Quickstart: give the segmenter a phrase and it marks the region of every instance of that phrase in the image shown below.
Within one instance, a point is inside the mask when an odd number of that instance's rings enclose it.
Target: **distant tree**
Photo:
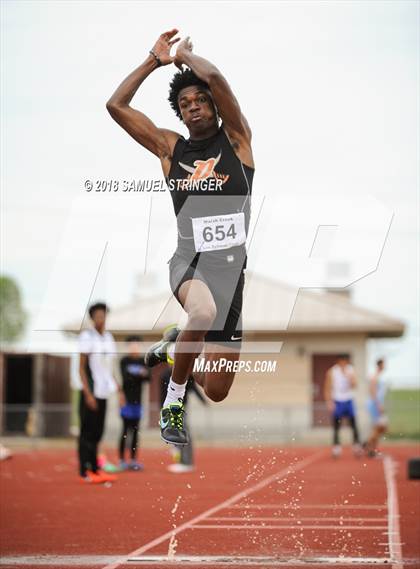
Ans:
[[[5,276],[0,276],[0,341],[11,341],[15,340],[23,333],[27,317],[21,302],[21,295],[18,286],[12,278]]]

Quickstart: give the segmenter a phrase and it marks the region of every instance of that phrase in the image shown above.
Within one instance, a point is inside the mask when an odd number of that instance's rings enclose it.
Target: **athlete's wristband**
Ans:
[[[159,57],[157,56],[153,50],[150,50],[149,52],[154,58],[156,62],[158,67],[162,66],[162,63]]]

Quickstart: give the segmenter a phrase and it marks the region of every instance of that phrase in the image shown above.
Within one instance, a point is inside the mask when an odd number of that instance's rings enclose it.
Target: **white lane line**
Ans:
[[[364,531],[381,530],[386,528],[386,526],[346,526],[328,525],[324,526],[320,525],[283,525],[285,526],[278,525],[260,524],[256,525],[248,524],[239,525],[219,524],[221,525],[213,524],[194,524],[193,526],[187,529],[193,530],[198,529],[227,529],[238,530],[249,529],[253,530],[257,529],[260,530],[273,529],[290,531],[291,530],[304,530],[308,529],[344,531],[345,530],[360,530]]]
[[[170,530],[127,555],[126,559],[141,555],[160,544],[183,531],[190,528],[194,524],[216,513],[223,509],[231,506],[240,500],[262,489],[278,479],[285,478],[291,474],[302,469],[316,461],[325,455],[326,451],[322,450],[313,454],[307,458],[286,467],[276,473],[265,478],[256,484],[237,493],[215,506],[206,510],[189,521],[182,524],[178,527]],[[107,564],[103,569],[116,569],[123,564],[120,562]]]
[[[0,566],[13,566],[22,567],[26,565],[33,566],[48,566],[64,568],[65,567],[99,565],[106,563],[114,562],[121,559],[121,556],[115,555],[43,555],[39,555],[5,556],[0,557]]]
[[[279,517],[277,516],[267,517],[249,516],[251,517],[235,516],[228,516],[226,517],[212,517],[206,518],[210,521],[241,521],[245,522],[260,521],[273,521],[294,523],[310,521],[317,521],[321,522],[329,521],[344,522],[342,523],[355,522],[369,523],[378,522],[385,522],[389,519],[387,516],[372,518],[355,518],[351,517],[347,518],[339,517],[300,517],[296,516],[290,517]]]
[[[243,504],[231,506],[231,509],[274,509],[283,510],[281,509],[289,510],[312,509],[332,510],[341,509],[359,509],[364,510],[368,509],[375,510],[387,510],[387,504],[377,505],[363,505],[341,504],[331,505],[333,504],[304,504],[300,505],[280,504]]]
[[[348,566],[355,565],[358,567],[366,565],[385,565],[390,562],[388,558],[366,557],[302,557],[296,558],[281,556],[283,557],[241,556],[236,557],[224,556],[185,556],[181,555],[168,561],[168,558],[164,556],[151,556],[133,557],[129,561],[142,565],[151,565],[155,564],[161,566],[164,564],[170,567],[179,565],[185,567],[189,565],[200,566],[208,566],[213,567],[217,565],[230,567],[235,565],[244,566],[261,566],[265,567],[272,566],[280,566],[301,565],[307,567],[320,566],[321,568],[328,565],[343,566]],[[409,560],[407,564],[412,564],[416,560]]]
[[[399,517],[399,508],[396,482],[395,477],[395,472],[396,464],[389,455],[386,455],[383,460],[384,471],[387,493],[388,515],[388,545],[392,564],[392,569],[403,569],[403,563]]]
[[[277,566],[303,565],[307,567],[334,565],[338,567],[355,565],[359,567],[369,565],[389,566],[389,558],[351,557],[303,557],[295,558],[283,556],[279,557],[247,556],[186,556],[181,554],[168,561],[167,556],[144,556],[130,559],[137,565],[155,565],[168,567],[193,565],[214,567],[219,566],[230,567],[235,565],[246,566],[260,566],[264,567]],[[2,556],[0,560],[0,566],[14,566],[22,568],[26,566],[35,567],[53,567],[62,569],[77,566],[97,566],[107,561],[122,559],[120,556],[104,555],[26,555],[22,556]],[[407,567],[414,565],[418,567],[419,559],[406,559],[403,564]],[[126,557],[123,557],[122,563],[126,564]]]

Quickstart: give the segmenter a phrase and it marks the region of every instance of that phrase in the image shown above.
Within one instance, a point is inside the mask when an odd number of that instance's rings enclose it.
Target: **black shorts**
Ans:
[[[243,301],[244,275],[243,265],[229,266],[230,265],[216,267],[200,260],[199,254],[190,262],[176,252],[169,262],[170,278],[170,284],[172,292],[181,305],[178,294],[181,285],[188,280],[199,279],[207,285],[213,297],[217,310],[217,314],[212,326],[205,336],[205,342],[227,345],[232,348],[240,348],[242,337],[242,318],[241,314]]]

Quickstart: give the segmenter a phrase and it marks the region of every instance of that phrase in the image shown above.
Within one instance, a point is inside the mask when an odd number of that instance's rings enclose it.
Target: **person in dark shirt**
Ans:
[[[125,404],[121,408],[120,412],[123,423],[119,446],[120,469],[129,469],[138,471],[143,469],[143,465],[137,462],[138,439],[138,435],[142,413],[142,399],[143,383],[150,380],[150,372],[144,363],[144,359],[141,355],[140,348],[141,336],[129,336],[127,340],[129,347],[129,354],[121,359],[120,363],[120,367],[122,378],[122,388],[125,400]],[[131,432],[131,439],[130,454],[131,462],[126,462],[125,458],[126,444],[128,437]]]

